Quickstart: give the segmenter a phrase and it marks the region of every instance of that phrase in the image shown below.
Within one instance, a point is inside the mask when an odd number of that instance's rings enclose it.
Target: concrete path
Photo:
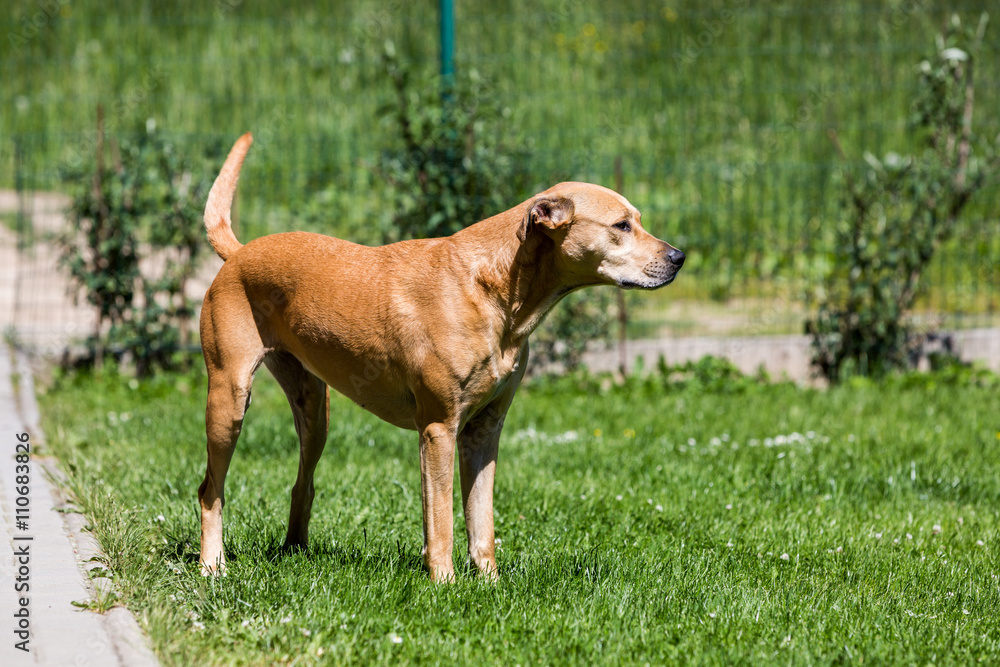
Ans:
[[[671,365],[694,361],[708,355],[728,359],[745,374],[754,374],[762,366],[773,379],[787,378],[797,382],[809,383],[814,380],[810,363],[811,355],[810,338],[804,335],[776,335],[772,336],[689,337],[626,341],[626,356],[630,368],[635,368],[636,360],[641,359],[645,370],[655,369],[661,356]],[[955,353],[964,361],[979,364],[1000,373],[1000,328],[983,328],[949,331],[955,346]],[[595,372],[617,371],[620,355],[617,347],[589,350],[583,357],[584,366]]]
[[[72,603],[91,599],[95,590],[85,573],[99,549],[89,534],[82,531],[83,521],[48,480],[49,476],[59,476],[54,461],[33,456],[45,440],[38,426],[38,413],[30,371],[24,358],[0,347],[0,619],[0,665],[11,667],[22,665],[48,665],[152,666],[158,664],[132,614],[120,606],[103,615],[76,607]],[[17,444],[26,437],[33,455],[27,465],[28,484],[16,477],[26,471],[17,469]],[[27,634],[17,635],[18,625],[27,626]],[[26,496],[21,493],[24,486],[28,486]]]

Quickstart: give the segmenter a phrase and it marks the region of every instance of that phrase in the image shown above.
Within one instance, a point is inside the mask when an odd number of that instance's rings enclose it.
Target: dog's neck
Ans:
[[[483,245],[481,236],[475,237],[479,259],[473,271],[477,286],[482,290],[486,300],[494,306],[501,346],[519,349],[549,311],[563,296],[581,286],[567,281],[556,265],[559,253],[555,243],[538,229],[528,230],[524,242],[518,236],[518,230],[528,207],[526,203],[474,225],[480,233],[484,232],[496,241],[496,245]]]

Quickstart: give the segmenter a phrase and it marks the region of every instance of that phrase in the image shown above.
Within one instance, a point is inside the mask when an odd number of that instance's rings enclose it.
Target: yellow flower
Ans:
[[[628,428],[626,429],[625,429],[623,434],[627,438],[634,438],[636,435],[635,429]]]
[[[595,428],[593,432],[594,436],[600,438],[602,435],[602,429],[598,428]]]
[[[669,7],[664,7],[661,11],[661,16],[669,22],[674,22],[677,20],[678,16],[675,10]]]
[[[594,48],[597,53],[602,53],[606,52],[608,47],[605,42],[601,41],[597,41]]]
[[[589,37],[593,37],[596,33],[596,27],[593,23],[588,23],[583,26],[582,32],[584,36]]]
[[[637,35],[642,35],[646,28],[645,22],[643,20],[639,20],[634,23],[632,27],[633,32]]]

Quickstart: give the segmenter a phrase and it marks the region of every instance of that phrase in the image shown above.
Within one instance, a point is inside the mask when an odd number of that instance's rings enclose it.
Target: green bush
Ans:
[[[508,208],[528,195],[531,185],[525,165],[527,153],[516,137],[506,132],[502,122],[509,121],[510,109],[501,106],[490,81],[471,68],[459,74],[451,85],[428,77],[422,78],[400,60],[392,43],[387,41],[382,60],[383,71],[391,81],[395,95],[392,103],[380,108],[381,115],[390,120],[398,134],[400,147],[381,153],[379,171],[392,187],[393,201],[383,228],[383,241],[446,236]]]
[[[212,168],[181,153],[152,126],[132,139],[110,142],[110,162],[105,154],[103,129],[100,114],[94,164],[64,169],[62,177],[72,193],[68,229],[56,237],[62,264],[68,270],[77,296],[83,296],[96,310],[96,328],[86,342],[90,353],[85,361],[100,366],[106,357],[134,364],[137,375],[142,376],[157,368],[176,367],[178,350],[189,342],[189,326],[193,310],[185,295],[185,287],[205,246],[201,221],[203,204],[211,184]],[[140,259],[150,258],[145,270],[140,268]]]
[[[972,131],[974,91],[974,63],[985,33],[985,13],[975,31],[965,30],[955,15],[938,42],[933,56],[920,63],[918,88],[911,125],[926,146],[920,154],[904,156],[891,153],[880,159],[865,152],[864,163],[845,168],[847,191],[842,204],[845,218],[836,231],[833,269],[828,277],[816,317],[805,325],[813,341],[813,362],[822,375],[833,382],[855,375],[881,375],[906,366],[921,341],[907,315],[923,286],[923,276],[939,246],[954,234],[961,212],[974,194],[998,174],[997,146],[977,140]],[[836,147],[843,155],[835,133],[830,133]]]

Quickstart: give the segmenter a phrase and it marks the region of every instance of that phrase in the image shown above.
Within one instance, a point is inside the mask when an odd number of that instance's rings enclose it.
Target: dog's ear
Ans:
[[[537,198],[531,203],[523,220],[518,230],[518,238],[523,242],[536,224],[553,230],[572,219],[574,212],[574,204],[569,198],[558,196],[542,196]]]

